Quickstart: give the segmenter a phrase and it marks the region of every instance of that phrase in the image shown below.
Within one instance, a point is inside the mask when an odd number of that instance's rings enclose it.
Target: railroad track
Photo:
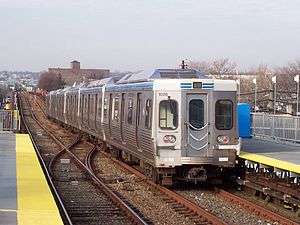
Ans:
[[[81,147],[76,149],[76,140],[68,146],[64,145],[62,141],[52,133],[37,120],[37,122],[42,127],[44,131],[47,131],[48,135],[59,145],[62,150],[55,155],[52,159],[50,163],[50,170],[55,178],[55,170],[58,161],[62,159],[62,156],[69,155],[69,159],[73,159],[81,168],[85,169],[85,171],[97,184],[103,186],[107,184],[103,183],[99,184],[101,181],[101,177],[95,176],[94,169],[95,171],[94,165],[92,162],[93,155],[96,151],[96,147],[89,151],[87,151],[85,147]],[[165,193],[162,197],[167,204],[171,206],[174,211],[189,219],[188,221],[194,224],[207,224],[224,225],[225,223],[217,217],[198,206],[177,195],[173,193],[167,189],[165,189]],[[38,109],[37,110],[41,115],[34,117],[41,117],[38,119],[46,119],[45,116],[46,116],[42,108],[41,109],[41,104],[36,101],[37,99],[34,101],[35,105]],[[122,200],[124,206],[125,203],[130,204],[127,199],[123,197],[116,191],[112,191],[112,195]],[[139,212],[138,207],[130,206]],[[151,223],[149,220],[142,218],[147,221],[144,223]]]
[[[282,179],[275,179],[268,174],[260,173],[247,173],[244,183],[244,186],[258,193],[263,197],[266,202],[269,202],[275,199],[289,207],[292,208],[296,215],[296,216],[300,217],[300,186],[291,182],[283,182]]]
[[[100,153],[111,160],[116,164],[128,171],[132,174],[136,175],[139,178],[149,186],[166,202],[177,212],[188,218],[195,224],[227,224],[219,218],[205,209],[194,203],[188,200],[182,196],[171,190],[162,186],[156,184],[150,180],[143,174],[141,172],[125,163],[114,158],[109,154],[105,152]]]
[[[161,197],[165,202],[171,206],[173,210],[187,218],[194,224],[227,224],[204,208],[200,207],[196,202],[191,201],[179,194],[173,191],[155,184],[147,179],[145,176],[135,169],[122,162],[115,159],[101,151],[102,154],[126,170],[140,178],[140,180],[146,183],[154,190],[161,195]],[[101,168],[97,167],[94,162],[94,156],[99,154],[98,149],[90,144],[86,143],[89,147],[76,147],[78,143],[74,144],[75,148],[72,144],[67,146],[59,139],[57,143],[61,142],[61,151],[56,158],[55,163],[51,163],[52,171],[56,168],[59,160],[68,155],[70,160],[73,159],[80,167],[84,168],[89,177],[91,177],[96,182],[99,180],[111,190],[110,184],[115,182],[106,178],[101,175]],[[250,212],[263,218],[269,219],[273,221],[277,221],[281,224],[298,224],[292,221],[273,213],[266,209],[258,206],[244,199],[239,198],[222,190],[219,190],[216,195],[233,204],[241,206]],[[111,191],[124,202],[129,203],[128,199],[121,196],[117,190]],[[37,104],[41,113],[41,118],[46,117],[46,115],[43,110],[41,104]],[[139,212],[136,207],[130,206]],[[146,222],[151,223],[147,218]]]
[[[41,149],[41,145],[38,145],[35,138],[33,137],[40,136],[44,136],[43,130],[34,123],[35,119],[31,109],[31,107],[27,99],[23,98],[24,101],[22,101],[19,94],[18,98],[18,102],[20,111],[21,119],[23,121],[25,128],[29,135],[33,144],[35,150],[38,158],[40,162],[46,178],[52,191],[54,197],[57,203],[60,213],[65,224],[72,225],[74,225],[73,224],[64,204],[54,184],[51,176],[47,169],[50,161],[50,157],[48,157],[48,154],[46,155],[43,154],[38,150]],[[52,141],[48,137],[42,139],[42,143],[48,143],[48,141]],[[36,125],[34,126],[30,126],[29,124],[33,125],[34,124]],[[51,146],[51,149],[53,149],[53,146]],[[49,154],[50,155],[54,153]]]
[[[174,208],[178,208],[184,214],[188,215],[192,212],[192,216],[201,215],[202,211],[199,210],[199,206],[196,202],[187,200],[185,196],[187,191],[182,191],[177,193],[154,183],[145,177],[146,176],[136,169],[112,157],[106,153],[102,153],[104,154],[117,164],[146,181],[147,183],[166,196],[166,200],[173,204],[174,204]],[[284,217],[263,207],[253,203],[245,199],[219,188],[215,188],[213,193],[217,198],[225,200],[225,201],[244,209],[244,210],[249,212],[249,214],[253,214],[262,218],[269,222],[272,221],[278,224],[287,225],[297,225],[298,223],[294,221]],[[214,203],[216,208],[218,205],[216,200]],[[179,208],[177,204],[182,205]],[[202,192],[197,190],[196,192]]]
[[[48,140],[52,140],[59,148],[49,162],[49,168],[51,171],[52,179],[58,188],[64,200],[64,208],[67,209],[69,216],[73,224],[97,224],[101,223],[116,224],[149,224],[145,220],[132,209],[121,199],[115,194],[102,182],[95,176],[88,166],[90,163],[86,161],[88,165],[82,162],[82,160],[71,151],[77,148],[80,141],[78,136],[71,143],[65,144],[63,138],[55,136],[55,132],[47,127],[37,119],[37,117],[31,109],[27,96],[24,95],[21,97],[25,104],[22,103],[22,107],[25,105],[26,113],[25,123],[35,124],[35,128],[38,125],[48,137]],[[60,177],[61,171],[64,176],[66,172],[60,168],[62,160],[65,162],[67,161],[70,167],[71,176],[65,181],[65,177]],[[83,149],[87,146],[83,146],[79,148]],[[29,116],[31,119],[27,120]]]

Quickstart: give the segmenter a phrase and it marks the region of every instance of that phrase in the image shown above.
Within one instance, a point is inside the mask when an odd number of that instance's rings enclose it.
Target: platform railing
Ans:
[[[16,132],[20,130],[20,122],[19,111],[17,110],[0,110],[0,132],[8,132],[12,131]]]
[[[300,142],[300,117],[298,116],[275,115],[264,113],[252,113],[252,135],[257,136],[271,138],[286,141]]]

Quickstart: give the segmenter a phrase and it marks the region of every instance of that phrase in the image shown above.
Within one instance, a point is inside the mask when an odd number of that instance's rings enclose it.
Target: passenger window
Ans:
[[[101,121],[101,118],[102,114],[101,116],[102,111],[101,113],[102,109],[102,100],[101,95],[99,95],[98,110],[98,116],[99,120],[97,121]]]
[[[104,98],[103,108],[104,112],[104,117],[106,118],[108,113],[107,102],[107,98]]]
[[[125,115],[124,117],[125,109],[125,93],[122,93],[121,104],[121,121],[124,122],[124,121]]]
[[[216,102],[215,109],[215,124],[217,129],[222,130],[228,130],[232,129],[233,125],[232,116],[233,118],[233,105],[232,101],[228,100],[219,100]]]
[[[177,102],[174,100],[164,100],[160,102],[159,107],[159,125],[161,129],[169,129],[174,130],[177,128],[178,124],[178,115]]]
[[[87,96],[84,97],[85,103],[85,107],[84,105],[85,111],[85,116],[88,112],[88,101]]]
[[[204,102],[200,99],[194,99],[189,102],[189,124],[190,124],[192,128],[194,128],[198,129],[203,127],[204,125]]]
[[[113,119],[118,121],[119,119],[119,98],[118,97],[114,99],[114,114]]]
[[[87,101],[87,116],[89,117],[92,112],[91,111],[91,106],[90,108],[91,104],[91,98],[90,94],[88,94]]]
[[[128,107],[127,122],[128,124],[132,124],[133,122],[133,99],[131,98],[129,98],[128,103]]]
[[[97,119],[98,105],[98,94],[95,94],[94,107],[94,113],[95,121]]]
[[[80,98],[81,99],[80,102],[81,114],[81,118],[83,118],[83,114],[84,110],[83,108],[84,104],[84,99],[82,94]]]
[[[145,109],[145,128],[150,129],[151,129],[152,113],[152,100],[150,99],[149,98],[146,102]]]

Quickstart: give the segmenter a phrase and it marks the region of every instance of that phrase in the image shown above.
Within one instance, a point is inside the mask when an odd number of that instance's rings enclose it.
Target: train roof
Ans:
[[[144,82],[131,83],[111,84],[106,86],[106,90],[111,91],[125,91],[130,90],[134,91],[145,90],[151,90],[168,91],[172,90],[176,91],[181,90],[185,90],[200,89],[208,91],[237,91],[237,86],[236,81],[232,80],[227,80],[211,79],[207,78],[205,79],[194,78],[190,79],[156,79]]]
[[[97,89],[106,86],[107,90],[113,91],[122,90],[187,90],[189,89],[200,88],[204,90],[225,91],[237,91],[237,86],[235,80],[227,80],[211,79],[206,76],[198,70],[190,69],[157,69],[151,72],[144,70],[142,70],[135,72],[122,73],[121,75],[115,75],[111,77],[89,82],[90,83],[83,83],[62,89],[50,92],[50,94],[60,94],[58,93],[77,91],[80,89],[84,90],[85,89]]]
[[[204,74],[197,70],[191,69],[157,69],[153,71],[141,70],[136,72],[132,72],[124,75],[120,80],[115,83],[117,84],[136,83],[149,81],[159,79],[204,79],[208,77],[204,75]]]

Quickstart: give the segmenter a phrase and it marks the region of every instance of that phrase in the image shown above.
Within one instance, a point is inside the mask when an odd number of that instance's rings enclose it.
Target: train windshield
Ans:
[[[216,102],[215,111],[215,124],[217,129],[222,130],[228,130],[232,129],[233,123],[232,116],[233,118],[233,105],[232,101],[228,100],[219,100]]]
[[[174,130],[177,128],[178,124],[178,111],[177,102],[174,100],[164,100],[160,102],[159,107],[159,125],[161,129],[169,129]]]

